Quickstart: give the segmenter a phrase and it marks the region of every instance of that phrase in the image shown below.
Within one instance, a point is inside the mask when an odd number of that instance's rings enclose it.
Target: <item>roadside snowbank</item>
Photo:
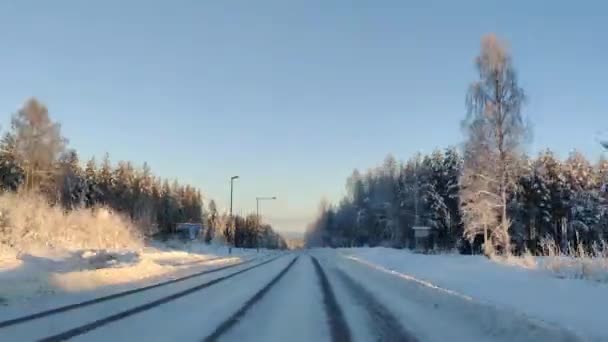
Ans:
[[[172,241],[167,243],[155,242],[139,250],[102,249],[96,250],[40,249],[27,253],[4,253],[0,255],[0,305],[6,305],[16,302],[22,302],[63,293],[69,293],[94,290],[98,288],[145,281],[151,281],[185,274],[202,265],[208,266],[221,263],[236,262],[243,257],[257,252],[253,250],[233,249],[230,255],[227,247],[218,245],[208,245],[200,243],[184,243]]]
[[[385,248],[351,248],[341,249],[342,253],[362,262],[366,262],[427,286],[439,288],[473,300],[524,314],[533,318],[564,327],[591,340],[608,340],[608,332],[605,326],[606,321],[603,313],[608,305],[608,285],[580,279],[559,279],[541,269],[529,269],[498,264],[482,256],[448,255],[429,255],[415,254],[408,251]]]

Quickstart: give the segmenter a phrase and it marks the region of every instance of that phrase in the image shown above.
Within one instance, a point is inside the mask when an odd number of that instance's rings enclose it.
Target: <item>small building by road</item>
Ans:
[[[178,223],[176,226],[176,232],[179,237],[185,240],[192,240],[196,239],[199,234],[201,234],[203,227],[201,223]]]

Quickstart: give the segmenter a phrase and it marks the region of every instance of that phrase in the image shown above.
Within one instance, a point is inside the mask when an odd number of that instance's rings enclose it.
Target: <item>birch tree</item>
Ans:
[[[507,211],[508,198],[515,182],[514,168],[526,130],[521,113],[521,108],[525,98],[524,91],[518,84],[516,72],[513,67],[510,53],[505,43],[494,35],[490,34],[483,37],[481,41],[481,50],[475,61],[479,79],[471,84],[467,96],[467,116],[463,123],[466,136],[464,170],[461,180],[463,191],[461,197],[465,227],[464,235],[471,240],[481,231],[483,231],[486,252],[493,253],[492,247],[499,247],[506,253],[510,253],[510,240],[508,231],[510,222]]]
[[[25,171],[25,183],[26,189],[32,189],[39,186],[42,182],[52,178],[53,168],[59,157],[65,149],[67,141],[61,134],[60,125],[50,120],[47,107],[34,98],[27,100],[21,109],[12,118],[12,127],[15,139],[15,150],[18,161]]]

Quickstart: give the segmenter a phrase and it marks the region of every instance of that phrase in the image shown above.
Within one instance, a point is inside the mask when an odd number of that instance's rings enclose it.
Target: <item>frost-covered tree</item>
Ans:
[[[219,222],[219,216],[216,204],[214,200],[211,200],[208,205],[207,222],[207,228],[205,232],[205,237],[204,239],[206,243],[210,243],[214,239],[216,231],[219,227],[218,228]]]
[[[96,174],[97,184],[100,189],[101,195],[99,200],[102,204],[107,205],[114,202],[113,194],[113,190],[115,185],[114,179],[114,175],[112,169],[112,165],[108,153],[106,153],[103,158],[102,162]]]
[[[34,98],[27,100],[21,109],[12,118],[12,128],[15,141],[15,154],[19,163],[24,170],[25,174],[25,187],[29,190],[39,187],[42,183],[54,179],[55,165],[60,155],[65,149],[67,140],[61,135],[60,125],[50,119],[47,107]]]
[[[103,194],[99,184],[96,161],[94,157],[87,161],[85,168],[86,197],[86,206],[90,207],[94,206],[102,200]]]
[[[459,241],[463,231],[461,213],[459,209],[459,201],[460,185],[459,180],[462,170],[463,162],[462,157],[454,147],[449,147],[444,152],[443,164],[441,170],[442,182],[440,186],[440,190],[446,209],[446,215],[449,215],[444,220],[446,228],[446,248],[450,243],[454,244]],[[441,234],[440,241],[441,243]]]
[[[68,209],[78,208],[85,205],[87,196],[87,186],[84,173],[79,163],[79,158],[77,152],[74,150],[69,150],[61,156],[59,163],[58,182],[60,199],[63,206]]]
[[[162,232],[167,233],[171,232],[172,228],[173,228],[172,224],[175,223],[174,219],[175,213],[178,209],[178,204],[173,196],[171,188],[169,184],[168,180],[165,179],[162,184],[160,195],[160,204],[159,209],[157,213],[157,221]]]
[[[566,199],[570,202],[566,204],[570,210],[566,213],[568,220],[568,224],[566,227],[567,240],[574,240],[577,245],[581,235],[587,235],[591,233],[599,223],[601,210],[601,198],[599,188],[593,167],[581,153],[573,151],[563,165],[563,175],[565,179],[566,190],[567,194]]]
[[[118,210],[125,213],[132,214],[130,204],[133,200],[134,188],[134,169],[131,163],[126,161],[119,161],[112,174],[113,186],[111,190],[113,194],[112,199],[112,206]]]
[[[476,66],[480,79],[471,84],[467,97],[467,116],[463,123],[464,130],[467,137],[463,178],[461,179],[464,195],[463,209],[465,221],[465,235],[470,239],[474,238],[480,230],[480,221],[483,217],[483,230],[486,234],[486,251],[491,252],[490,247],[499,247],[506,253],[510,253],[510,239],[508,231],[511,224],[507,211],[510,193],[514,188],[516,179],[514,169],[525,133],[525,127],[521,113],[521,108],[525,98],[523,90],[518,84],[510,53],[504,42],[493,34],[482,37],[480,54],[476,58]],[[490,214],[474,212],[481,210],[488,210],[496,216],[496,220],[486,217]]]
[[[449,248],[455,244],[459,234],[461,235],[460,222],[460,215],[458,205],[458,197],[459,187],[458,180],[461,170],[461,160],[458,152],[454,149],[447,149],[444,154],[438,150],[434,151],[431,156],[425,157],[423,163],[426,176],[422,178],[423,184],[421,187],[424,201],[423,214],[425,224],[435,228],[437,235],[437,243],[444,248]]]
[[[562,162],[549,149],[532,158],[522,155],[514,167],[515,183],[509,194],[508,213],[511,223],[509,231],[511,240],[515,243],[513,250],[517,253],[523,252],[526,248],[534,253],[543,253],[540,243],[543,238],[553,238],[561,249],[580,244],[590,251],[593,245],[608,236],[607,194],[604,180],[608,169],[608,163],[603,161],[594,167],[580,154],[575,153],[567,160]],[[501,205],[499,196],[486,196],[487,188],[496,191],[496,182],[483,183],[483,176],[468,184],[460,184],[459,180],[469,172],[483,170],[496,164],[485,162],[493,157],[464,159],[455,149],[451,148],[442,152],[436,151],[426,156],[416,155],[398,166],[399,176],[393,181],[399,192],[395,201],[399,208],[399,227],[397,231],[401,233],[397,246],[410,246],[408,233],[413,225],[419,224],[433,227],[439,248],[450,249],[457,247],[464,252],[478,249],[486,233],[489,242],[497,238],[491,234],[501,234],[489,228],[501,225],[495,209]],[[307,228],[306,241],[309,246],[355,246],[370,245],[392,241],[379,226],[384,222],[379,214],[388,213],[380,204],[390,202],[390,198],[382,195],[387,172],[386,163],[362,173],[356,171],[347,179],[346,196],[336,205],[325,202],[321,205],[318,215]],[[463,240],[463,222],[475,222],[474,229],[469,230],[472,245]],[[468,153],[485,153],[482,145],[477,149],[463,149]],[[416,211],[420,215],[417,223],[415,218]],[[467,163],[468,168],[463,168],[463,162]],[[420,206],[415,209],[416,200]],[[487,249],[495,245],[489,243]]]
[[[24,171],[19,162],[16,153],[16,144],[14,135],[9,132],[5,134],[0,142],[0,184],[2,189],[10,191],[17,191],[24,181],[25,176]]]
[[[132,191],[132,201],[130,204],[131,217],[137,222],[148,229],[154,230],[153,227],[156,216],[156,207],[153,198],[153,183],[154,181],[150,166],[145,161],[141,169],[135,170],[133,178]]]

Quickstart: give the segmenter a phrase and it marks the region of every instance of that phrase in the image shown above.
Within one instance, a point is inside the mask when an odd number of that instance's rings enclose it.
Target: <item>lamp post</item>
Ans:
[[[233,184],[234,180],[239,178],[239,176],[232,176],[230,180],[230,218],[232,218],[233,206]]]
[[[233,224],[233,184],[234,180],[239,178],[239,176],[232,176],[230,179],[230,216],[229,221],[230,227],[227,228],[230,229],[231,229]],[[231,247],[229,247],[229,254],[231,254]]]
[[[256,248],[259,252],[259,245],[258,236],[260,228],[260,213],[259,204],[261,200],[276,200],[276,196],[271,196],[273,197],[256,197],[256,213],[257,223],[256,242]]]

